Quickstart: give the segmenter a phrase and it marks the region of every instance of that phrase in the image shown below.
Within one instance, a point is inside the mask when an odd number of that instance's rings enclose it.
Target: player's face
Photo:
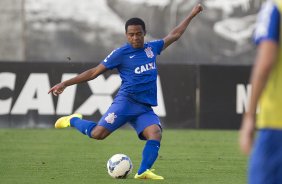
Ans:
[[[143,48],[144,44],[144,38],[145,34],[144,30],[143,30],[141,25],[129,25],[127,28],[126,36],[128,41],[132,46],[134,48]]]

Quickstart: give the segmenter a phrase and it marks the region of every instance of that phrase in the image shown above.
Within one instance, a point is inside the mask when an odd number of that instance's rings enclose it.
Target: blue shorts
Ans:
[[[258,136],[254,145],[254,148],[250,158],[249,167],[249,184],[282,184],[282,130],[267,129],[263,129],[259,131]]]
[[[151,106],[139,103],[129,98],[121,96],[117,96],[107,111],[102,117],[98,123],[99,126],[103,126],[104,127],[111,132],[112,132],[124,125],[124,124],[128,123],[134,128],[138,135],[141,140],[147,140],[145,139],[147,138],[143,137],[142,133],[146,127],[156,124],[160,126],[161,127],[160,119],[159,118],[154,112]]]

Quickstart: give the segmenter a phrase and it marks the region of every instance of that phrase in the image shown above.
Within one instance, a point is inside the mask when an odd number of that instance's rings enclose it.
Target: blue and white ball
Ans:
[[[133,167],[133,165],[130,159],[127,155],[123,154],[115,154],[109,159],[107,163],[107,167],[108,173],[111,177],[119,179],[123,179],[127,177],[132,171]]]

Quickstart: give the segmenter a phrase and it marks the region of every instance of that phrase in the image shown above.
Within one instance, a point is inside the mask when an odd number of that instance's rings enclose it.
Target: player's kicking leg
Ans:
[[[96,137],[92,137],[91,133],[94,128],[96,127],[97,123],[95,123],[95,122],[82,119],[82,115],[80,114],[73,114],[71,115],[62,117],[57,120],[55,124],[55,128],[62,128],[73,127],[75,128],[82,133],[89,136],[90,138],[94,138]]]

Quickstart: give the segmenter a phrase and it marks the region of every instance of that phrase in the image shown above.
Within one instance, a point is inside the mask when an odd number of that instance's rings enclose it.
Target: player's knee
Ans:
[[[162,138],[162,133],[161,129],[159,129],[155,131],[154,134],[154,135],[157,140],[161,140]]]
[[[96,127],[96,128],[92,130],[91,134],[91,138],[98,140],[103,140],[111,133],[103,127]]]
[[[103,132],[99,131],[92,131],[91,136],[92,138],[98,140],[102,140],[106,138],[105,134]]]
[[[143,133],[144,137],[146,137],[147,140],[157,140],[161,141],[162,137],[162,132],[161,128],[157,125],[152,125],[154,126],[151,126],[145,129]]]
[[[106,137],[101,134],[95,133],[94,133],[90,136],[94,139],[99,140],[104,140]]]

